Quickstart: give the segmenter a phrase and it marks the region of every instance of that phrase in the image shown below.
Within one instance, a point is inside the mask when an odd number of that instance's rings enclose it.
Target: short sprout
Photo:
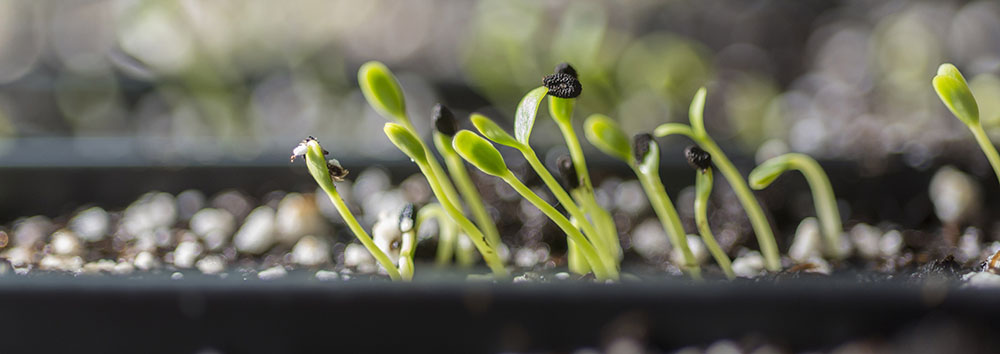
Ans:
[[[399,216],[399,230],[404,233],[409,232],[413,229],[415,224],[415,220],[414,205],[411,203],[406,203],[402,209]]]
[[[585,135],[592,144],[605,153],[627,162],[632,158],[630,142],[628,138],[618,125],[618,124],[608,117],[600,114],[594,114],[587,118],[584,124]]]
[[[947,63],[940,65],[936,75],[933,79],[932,83],[938,95],[943,102],[955,116],[967,124],[977,124],[979,121],[979,111],[977,102],[968,85],[964,77],[961,73],[953,64]]]

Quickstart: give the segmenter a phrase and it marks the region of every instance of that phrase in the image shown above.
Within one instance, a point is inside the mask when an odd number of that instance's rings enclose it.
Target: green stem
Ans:
[[[622,254],[620,243],[617,238],[617,232],[613,220],[608,212],[599,206],[593,194],[594,189],[590,177],[583,151],[571,122],[573,107],[576,99],[566,99],[549,96],[549,108],[550,114],[559,127],[569,150],[571,159],[585,192],[581,194],[584,200],[578,201],[592,217],[596,227],[602,231],[599,242],[595,244],[604,252],[611,254],[617,260]]]
[[[732,269],[731,262],[727,255],[718,244],[709,226],[707,215],[707,208],[708,200],[712,190],[713,178],[712,170],[710,168],[703,171],[696,172],[696,196],[694,204],[696,223],[702,238],[707,247],[725,274],[728,279],[734,279],[735,275]]]
[[[332,181],[328,183],[320,183],[320,185],[327,194],[342,217],[352,231],[365,247],[386,271],[392,280],[402,280],[401,275],[390,259],[376,246],[371,238],[358,222],[340,196]]]
[[[402,238],[399,261],[399,271],[403,280],[412,281],[414,274],[414,258],[416,243],[416,229],[412,229],[409,231],[402,233]]]
[[[780,259],[774,235],[761,207],[756,198],[750,190],[746,181],[742,175],[713,140],[706,135],[689,135],[700,147],[708,152],[712,157],[713,162],[727,180],[740,201],[749,218],[756,235],[760,249],[765,259],[765,267],[771,271],[781,270]]]
[[[976,140],[987,157],[999,181],[1000,181],[1000,156],[988,136],[981,124],[982,123],[969,125],[970,129],[975,137]]]
[[[561,187],[559,183],[544,166],[533,150],[529,148],[521,149],[522,154],[553,194],[557,200],[577,222],[585,235],[589,238],[590,242],[596,245],[604,240],[596,228],[589,222],[584,213],[569,194]],[[617,257],[609,252],[601,252],[601,258],[606,267],[611,267],[618,268]]]
[[[827,245],[828,254],[838,259],[844,256],[840,251],[840,238],[843,232],[841,219],[832,186],[827,175],[815,160],[805,155],[796,153],[791,153],[786,155],[790,166],[800,171],[806,179],[812,192],[815,206],[819,220],[823,228]]]
[[[507,278],[509,274],[504,267],[503,263],[498,256],[495,249],[488,244],[482,232],[470,221],[466,218],[450,199],[444,196],[441,184],[436,178],[428,178],[428,181],[435,195],[438,197],[439,201],[453,221],[468,235],[479,251],[488,266],[497,278]],[[426,164],[417,162],[417,165],[425,175],[429,175],[429,168]]]
[[[618,280],[618,275],[617,269],[608,269],[603,263],[598,253],[594,247],[570,221],[542,199],[516,178],[511,172],[507,171],[506,175],[500,177],[531,203],[534,205],[560,227],[577,245],[582,252],[594,271],[596,277],[600,280]]]
[[[680,219],[672,203],[667,195],[658,173],[660,171],[649,171],[633,166],[641,184],[646,191],[652,205],[664,229],[670,238],[674,246],[680,249],[685,262],[683,267],[690,275],[693,279],[700,279],[700,268],[691,251],[687,241],[687,237]]]
[[[454,150],[451,146],[451,140],[443,141],[444,136],[439,133],[435,133],[435,144],[438,150],[443,156],[449,172],[471,212],[476,220],[476,222],[488,239],[490,244],[495,248],[499,248],[501,244],[501,240],[495,223],[486,211],[483,201],[474,184],[470,179],[463,160]]]
[[[431,203],[420,208],[414,229],[419,230],[420,226],[430,218],[435,218],[438,223],[438,243],[435,260],[436,265],[440,267],[448,264],[454,255],[455,242],[457,242],[456,233],[456,227],[439,203]]]

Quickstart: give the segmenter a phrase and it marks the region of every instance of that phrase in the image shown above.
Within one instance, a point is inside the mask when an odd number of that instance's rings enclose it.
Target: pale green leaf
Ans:
[[[515,115],[515,139],[525,145],[529,145],[529,140],[532,128],[536,118],[539,104],[549,90],[543,86],[532,90],[524,96],[518,105]]]
[[[968,85],[964,77],[954,65],[946,63],[940,66],[937,73],[932,82],[934,88],[940,98],[953,114],[967,125],[978,124],[979,120],[979,110],[977,102]]]
[[[398,81],[392,73],[382,62],[371,61],[362,65],[358,73],[358,78],[360,87],[366,99],[373,108],[379,113],[387,118],[394,120],[401,121],[406,119],[404,95]]]
[[[520,149],[525,146],[510,135],[492,120],[478,113],[473,113],[470,119],[478,131],[486,138],[498,144]]]
[[[750,187],[756,190],[764,189],[768,186],[782,174],[793,167],[788,161],[787,155],[782,155],[768,160],[762,163],[752,170],[749,175],[748,180]]]
[[[462,130],[454,136],[453,144],[455,149],[461,157],[484,172],[491,175],[498,176],[502,176],[508,173],[507,167],[501,154],[489,141],[470,131],[466,130]]]
[[[413,160],[418,163],[426,163],[426,158],[425,150],[419,139],[410,131],[401,125],[394,123],[386,123],[384,127],[384,132],[393,144]]]
[[[630,141],[626,134],[620,128],[617,123],[607,116],[599,114],[594,114],[587,118],[584,125],[585,135],[588,141],[603,152],[626,162],[630,161],[632,154]]]

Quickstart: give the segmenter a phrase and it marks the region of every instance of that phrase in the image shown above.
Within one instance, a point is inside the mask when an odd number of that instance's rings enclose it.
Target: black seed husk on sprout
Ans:
[[[342,167],[338,160],[334,159],[327,160],[327,167],[332,180],[338,182],[344,181],[349,172],[350,171]]]
[[[441,133],[447,136],[454,136],[458,130],[456,119],[452,111],[442,104],[439,103],[434,106],[432,113],[432,119],[436,130]]]
[[[633,152],[636,163],[642,163],[644,160],[650,149],[650,144],[655,143],[654,138],[651,134],[645,133],[635,134],[632,141],[633,143]]]
[[[712,164],[711,159],[711,155],[707,152],[695,145],[691,145],[686,148],[684,152],[687,160],[689,164],[692,168],[704,171],[710,168]]]
[[[570,156],[564,155],[558,158],[556,162],[557,168],[564,185],[570,190],[574,190],[580,187],[580,181],[576,171],[575,166]]]
[[[543,84],[549,89],[548,94],[560,98],[576,98],[581,94],[582,90],[581,84],[577,78],[569,74],[563,73],[557,73],[544,77]]]
[[[566,62],[562,62],[556,66],[554,72],[557,73],[561,73],[569,75],[575,78],[579,78],[577,72],[570,64]]]

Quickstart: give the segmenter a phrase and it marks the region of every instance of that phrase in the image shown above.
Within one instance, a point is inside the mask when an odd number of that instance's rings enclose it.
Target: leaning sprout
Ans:
[[[580,249],[593,270],[596,277],[602,280],[618,280],[618,270],[614,267],[608,267],[603,261],[592,243],[564,216],[526,186],[508,169],[502,156],[499,152],[489,141],[470,131],[464,130],[455,135],[454,142],[455,150],[467,161],[486,173],[500,178],[512,187],[527,200],[534,205],[560,227],[567,235]]]
[[[812,191],[814,203],[826,242],[826,254],[837,259],[847,256],[841,246],[842,223],[831,184],[827,175],[816,161],[807,155],[795,153],[789,153],[772,158],[760,164],[749,174],[749,183],[752,188],[759,190],[767,187],[778,177],[785,172],[791,170],[798,170],[804,175]]]
[[[662,183],[659,173],[659,148],[652,136],[648,134],[640,134],[635,136],[631,143],[617,123],[607,116],[596,114],[587,118],[584,125],[585,135],[589,141],[601,151],[625,162],[631,167],[638,178],[671,243],[680,250],[684,260],[683,268],[694,278],[700,278],[700,268],[686,240],[686,235],[680,218]]]
[[[502,247],[500,236],[495,223],[489,215],[478,191],[467,172],[466,167],[461,158],[457,155],[452,147],[452,139],[458,130],[458,123],[453,113],[445,106],[439,103],[434,108],[432,114],[432,121],[435,128],[433,138],[437,151],[443,156],[450,175],[456,184],[461,195],[465,200],[478,225],[486,236],[490,244],[496,247]]]
[[[940,99],[958,119],[968,126],[974,137],[987,157],[999,181],[1000,179],[1000,156],[983,127],[979,117],[978,104],[965,79],[959,70],[953,65],[949,63],[941,64],[936,75],[933,79],[932,83]]]
[[[473,114],[471,118],[473,124],[482,135],[496,143],[517,149],[546,185],[562,206],[568,211],[578,227],[594,245],[606,266],[618,269],[618,263],[614,253],[615,249],[606,243],[607,235],[602,235],[598,229],[588,220],[585,213],[578,205],[570,194],[577,195],[577,200],[581,200],[580,193],[585,192],[580,188],[580,183],[571,160],[567,157],[568,163],[561,158],[558,167],[561,175],[565,178],[571,173],[574,183],[566,183],[569,193],[564,189],[560,185],[539,159],[532,148],[511,136],[490,119],[480,114]],[[569,247],[570,252],[568,256],[572,271],[579,274],[586,273],[588,267],[584,267],[578,255],[579,246],[570,240]],[[572,172],[563,171],[567,166]]]
[[[344,221],[363,245],[386,271],[392,280],[400,280],[404,279],[397,268],[385,253],[379,249],[369,235],[358,222],[339,194],[333,181],[342,181],[348,171],[342,168],[336,160],[327,161],[325,157],[328,152],[322,148],[317,140],[310,136],[298,144],[293,150],[291,160],[301,157],[305,160],[310,173],[319,185],[325,191]]]
[[[384,64],[372,61],[364,64],[359,70],[358,77],[363,94],[371,106],[379,113],[396,122],[387,124],[385,128],[386,133],[396,146],[416,162],[432,187],[434,194],[444,207],[449,216],[468,234],[473,236],[485,234],[475,225],[469,221],[462,213],[462,202],[455,188],[434,155],[419,137],[415,128],[406,114],[404,95],[396,78]],[[491,240],[484,240],[482,244],[475,244],[481,253],[488,252],[491,256],[483,255],[489,266],[497,277],[505,277],[507,273],[495,251],[500,246],[499,234],[493,231],[495,226],[485,213],[477,211],[476,206],[471,206],[481,226],[491,235]],[[444,141],[437,143],[437,145],[451,145]],[[446,140],[442,136],[434,140]]]
[[[688,137],[713,156],[716,168],[723,174],[737,196],[748,216],[755,232],[761,252],[765,260],[765,266],[768,270],[776,271],[781,269],[780,259],[775,238],[771,228],[761,206],[749,188],[741,173],[736,168],[713,139],[705,131],[703,114],[707,92],[706,88],[702,88],[696,93],[689,110],[690,126],[677,123],[666,123],[657,127],[654,132],[655,137],[662,137],[677,134],[684,135]]]
[[[714,236],[709,225],[707,215],[707,207],[713,184],[713,175],[712,170],[711,155],[707,152],[693,145],[685,149],[685,155],[689,164],[696,170],[696,180],[695,187],[696,191],[694,205],[696,223],[702,238],[705,244],[728,279],[734,279],[735,275],[732,269],[731,262],[727,254],[721,249]]]
[[[469,220],[462,214],[456,205],[452,203],[450,199],[443,197],[442,185],[436,179],[428,178],[429,185],[449,216],[471,239],[496,277],[506,278],[508,273],[494,248],[490,245],[481,231]],[[407,128],[395,123],[385,123],[384,131],[390,141],[414,161],[425,176],[431,175],[429,164],[421,142]]]

